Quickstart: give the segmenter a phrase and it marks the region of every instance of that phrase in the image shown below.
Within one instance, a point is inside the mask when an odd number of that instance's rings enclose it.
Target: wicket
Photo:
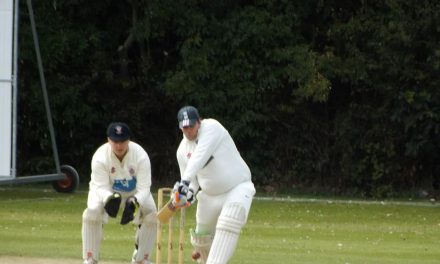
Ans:
[[[184,231],[185,221],[185,207],[180,210],[179,232],[178,253],[178,264],[183,264],[184,242],[184,237],[185,229]],[[174,229],[173,222],[174,217],[171,217],[168,223],[168,243],[167,250],[168,248],[167,257],[167,264],[172,264],[173,258],[173,251],[174,247],[173,242]],[[157,226],[156,259],[156,264],[162,264],[162,225],[164,225],[157,220]],[[167,193],[170,198],[173,190],[172,188],[159,188],[158,191],[157,205],[158,209],[162,208],[164,205],[164,194]]]

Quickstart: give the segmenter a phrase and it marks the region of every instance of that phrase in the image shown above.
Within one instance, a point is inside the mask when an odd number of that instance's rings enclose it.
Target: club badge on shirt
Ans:
[[[114,191],[125,192],[130,192],[136,189],[137,180],[136,177],[131,177],[131,179],[115,179],[113,184],[112,188]]]
[[[119,179],[115,179],[113,183],[112,189],[115,191],[124,192],[130,192],[136,189],[137,182],[136,173],[135,169],[133,167],[129,167],[128,171],[130,176],[130,177]],[[115,172],[115,168],[113,166],[111,170],[112,174],[116,173]]]

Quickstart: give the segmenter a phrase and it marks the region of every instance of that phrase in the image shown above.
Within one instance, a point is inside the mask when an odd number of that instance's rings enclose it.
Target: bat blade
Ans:
[[[172,199],[170,199],[165,205],[165,206],[158,211],[157,216],[158,220],[163,224],[167,223],[172,216],[176,213],[177,209],[178,208],[174,206],[172,202]]]

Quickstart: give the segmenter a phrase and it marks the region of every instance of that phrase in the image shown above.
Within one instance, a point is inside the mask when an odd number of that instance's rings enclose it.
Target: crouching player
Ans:
[[[228,131],[217,121],[213,119],[201,119],[197,109],[191,106],[186,106],[180,109],[177,116],[180,128],[183,134],[183,138],[177,150],[177,158],[181,175],[181,181],[174,187],[177,197],[184,197],[187,201],[181,198],[174,203],[183,205],[187,202],[193,203],[197,197],[196,226],[195,230],[191,230],[191,243],[194,248],[193,258],[197,259],[198,263],[207,264],[223,264],[227,263],[235,251],[241,230],[246,223],[255,189],[251,179],[250,169],[240,155]]]
[[[103,224],[107,222],[109,216],[115,218],[120,208],[123,210],[120,222],[123,226],[132,221],[137,227],[135,237],[135,247],[132,259],[132,264],[150,264],[149,259],[156,240],[156,205],[150,192],[151,180],[151,170],[149,157],[143,148],[130,140],[130,128],[124,123],[115,122],[109,125],[107,131],[107,142],[97,149],[92,159],[90,189],[88,194],[87,207],[83,214],[82,230],[83,252],[84,264],[96,264],[99,259],[100,246],[103,236]]]

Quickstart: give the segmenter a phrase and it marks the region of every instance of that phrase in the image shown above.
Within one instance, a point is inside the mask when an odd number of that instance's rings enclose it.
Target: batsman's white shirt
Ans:
[[[149,156],[141,146],[134,142],[130,141],[128,146],[128,150],[122,161],[118,159],[112,150],[110,144],[106,143],[99,147],[93,156],[91,164],[91,170],[90,192],[96,195],[89,195],[89,199],[94,198],[104,203],[107,198],[115,192],[119,192],[123,197],[129,195],[134,195],[140,204],[146,204],[150,195],[151,179],[151,166]]]
[[[189,180],[193,186],[196,181],[205,194],[212,195],[216,195],[225,193],[241,183],[251,181],[251,174],[250,170],[237,149],[235,144],[228,131],[217,121],[213,119],[203,119],[199,128],[196,141],[190,141],[184,136],[177,150],[177,158],[180,170],[182,180]]]

